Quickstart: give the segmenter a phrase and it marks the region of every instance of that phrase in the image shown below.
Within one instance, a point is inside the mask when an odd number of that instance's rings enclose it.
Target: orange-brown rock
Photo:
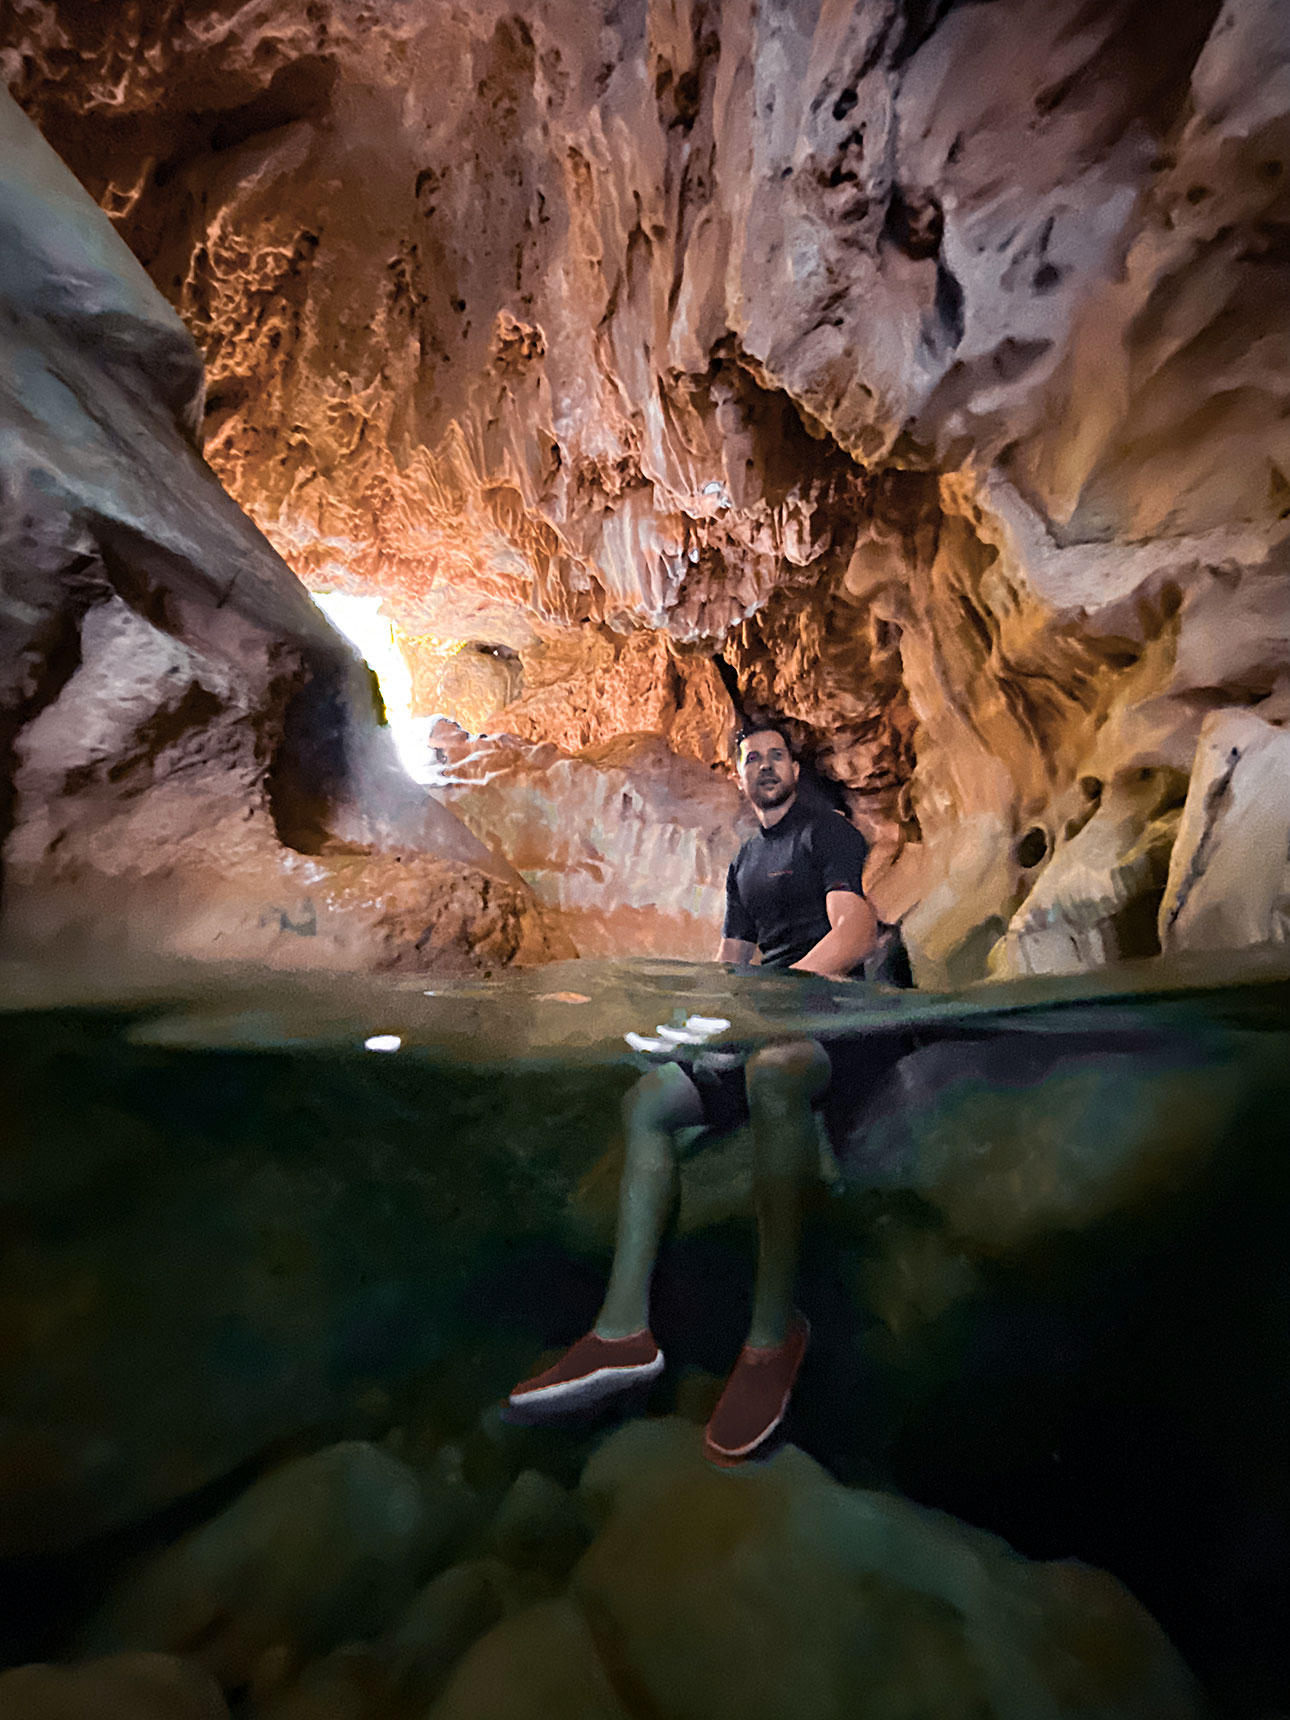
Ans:
[[[381,726],[369,673],[203,464],[189,439],[202,394],[202,366],[188,336],[101,215],[6,95],[0,95],[0,238],[7,264],[0,290],[0,480],[10,501],[0,531],[0,831],[5,840],[5,939],[16,945],[83,939],[90,948],[147,949],[363,966],[502,963],[548,953],[536,908],[521,879],[399,769],[388,728]]]
[[[151,951],[265,961],[275,965],[371,968],[489,967],[571,953],[565,940],[552,943],[519,877],[494,860],[484,869],[393,842],[347,842],[306,827],[284,842],[290,811],[266,771],[262,709],[249,697],[244,679],[249,663],[222,664],[152,627],[115,595],[91,607],[80,626],[81,663],[57,697],[25,726],[16,740],[16,826],[7,847],[11,939],[108,948],[126,958]]]
[[[536,747],[505,737],[476,742],[442,723],[431,737],[441,757],[442,784],[436,790],[474,833],[509,860],[531,886],[549,924],[569,935],[583,957],[624,953],[706,961],[713,957],[723,911],[725,871],[741,840],[752,828],[751,816],[729,776],[671,752],[663,740],[651,733],[622,735],[568,757],[549,744]]]
[[[731,764],[734,714],[728,695],[710,658],[678,652],[664,633],[641,631],[620,635],[590,625],[520,653],[524,688],[518,698],[495,715],[499,728],[534,742],[550,741],[569,753],[603,745],[618,736],[651,733],[660,737],[674,753],[706,765]]]
[[[873,0],[813,9],[575,3],[365,6],[358,0],[173,0],[142,10],[16,0],[4,68],[19,98],[72,163],[198,338],[210,369],[205,448],[231,490],[309,583],[382,590],[408,636],[511,646],[523,667],[513,731],[570,746],[622,729],[639,700],[583,660],[583,631],[651,629],[734,664],[745,703],[777,700],[826,752],[872,831],[918,852],[903,863],[918,971],[930,981],[1125,955],[1152,943],[1179,809],[1207,717],[1265,704],[1290,661],[1286,589],[1290,362],[1285,336],[1290,38],[1278,0],[1196,0],[1164,27],[1151,0],[1033,0],[943,8]],[[708,756],[661,712],[648,721],[680,752]],[[1222,920],[1232,938],[1271,923],[1254,905]],[[536,684],[558,660],[563,687]]]
[[[413,672],[413,715],[446,717],[474,734],[503,732],[535,743],[549,742],[572,754],[624,734],[655,733],[675,752],[705,764],[730,765],[734,715],[732,704],[710,657],[678,652],[665,634],[644,630],[621,634],[589,624],[516,650],[475,640],[447,644],[422,638],[404,638],[403,647]]]
[[[444,717],[477,734],[498,728],[498,713],[520,693],[523,675],[517,657],[474,644],[443,644],[435,640],[405,637],[399,642],[412,673],[412,714],[416,717]]]

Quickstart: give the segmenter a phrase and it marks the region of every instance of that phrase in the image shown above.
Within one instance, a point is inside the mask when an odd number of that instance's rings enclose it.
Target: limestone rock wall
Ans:
[[[710,658],[678,652],[665,633],[642,630],[623,635],[588,625],[519,653],[521,670],[518,696],[496,715],[502,730],[534,742],[551,742],[571,753],[612,741],[617,736],[648,732],[661,736],[675,755],[708,766],[733,764],[733,707]]]
[[[489,647],[525,629],[514,732],[573,750],[623,725],[613,681],[574,667],[586,630],[661,630],[687,650],[725,654],[746,704],[778,703],[824,751],[866,827],[899,853],[909,938],[924,980],[1085,964],[1191,942],[1198,921],[1163,904],[1179,828],[1193,829],[1207,789],[1201,728],[1245,707],[1277,729],[1290,645],[1286,573],[1290,26],[1285,0],[1185,0],[1165,25],[1149,0],[1001,0],[989,6],[886,0],[779,8],[688,0],[447,4],[204,0],[107,10],[16,0],[3,66],[17,96],[93,192],[201,344],[210,372],[203,431],[211,464],[307,581],[382,592],[408,635]],[[1245,940],[1283,922],[1235,904],[1220,936]],[[1273,818],[1250,865],[1261,879],[1287,834]],[[1207,874],[1241,896],[1245,864]]]
[[[482,841],[511,858],[546,912],[547,921],[568,935],[584,958],[624,953],[697,961],[712,960],[724,911],[726,870],[740,843],[756,827],[732,780],[676,753],[655,733],[623,734],[570,756],[548,742],[534,747],[510,739],[477,741],[444,722],[431,735],[443,772],[435,791]]]
[[[357,966],[505,961],[546,952],[545,935],[522,881],[399,769],[365,669],[201,460],[191,440],[203,403],[202,362],[188,335],[98,210],[7,96],[0,100],[0,491],[0,840],[4,840],[6,942],[227,955]]]

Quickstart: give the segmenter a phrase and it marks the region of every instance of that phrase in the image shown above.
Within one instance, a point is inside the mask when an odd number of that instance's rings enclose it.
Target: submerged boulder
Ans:
[[[587,1535],[577,1500],[554,1480],[535,1469],[526,1469],[517,1476],[497,1511],[490,1528],[490,1538],[500,1558],[520,1572],[536,1570],[563,1577],[585,1547]]]
[[[421,1715],[402,1699],[378,1657],[364,1645],[348,1645],[307,1666],[289,1689],[260,1696],[254,1707],[255,1720],[421,1720]]]
[[[443,1534],[444,1523],[435,1521],[415,1473],[371,1444],[349,1441],[303,1458],[263,1478],[218,1516],[153,1559],[111,1595],[84,1635],[90,1645],[192,1652],[230,1688],[244,1683],[267,1652],[289,1661],[314,1656],[342,1641],[373,1635],[411,1595]]]
[[[0,1712],[6,1720],[229,1720],[229,1711],[213,1678],[199,1667],[166,1654],[128,1654],[70,1666],[31,1665],[0,1674]]]
[[[428,1700],[438,1692],[452,1668],[472,1643],[501,1619],[509,1576],[499,1560],[479,1559],[452,1566],[415,1594],[381,1642],[383,1659],[397,1685],[412,1697]]]
[[[610,1672],[601,1659],[595,1638],[581,1609],[565,1597],[538,1604],[512,1617],[482,1639],[466,1657],[433,1711],[434,1720],[540,1720],[559,1715],[561,1720],[631,1720],[633,1710],[620,1699]]]
[[[1034,1564],[998,1539],[889,1495],[845,1489],[795,1447],[735,1474],[715,1470],[702,1458],[698,1430],[677,1421],[635,1423],[612,1436],[587,1464],[581,1491],[600,1531],[573,1573],[566,1601],[520,1615],[481,1639],[452,1678],[435,1720],[518,1719],[549,1714],[549,1690],[560,1686],[580,1717],[646,1712],[666,1720],[887,1720],[933,1714],[940,1720],[1197,1720],[1205,1709],[1191,1676],[1154,1621],[1115,1579],[1077,1563]]]

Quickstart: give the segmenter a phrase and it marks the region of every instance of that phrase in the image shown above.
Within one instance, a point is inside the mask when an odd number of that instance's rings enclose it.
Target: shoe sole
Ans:
[[[579,1407],[599,1402],[614,1395],[619,1391],[657,1378],[663,1372],[664,1360],[661,1350],[652,1361],[627,1367],[619,1366],[602,1368],[578,1379],[511,1395],[508,1399],[509,1407],[518,1410],[534,1408]]]

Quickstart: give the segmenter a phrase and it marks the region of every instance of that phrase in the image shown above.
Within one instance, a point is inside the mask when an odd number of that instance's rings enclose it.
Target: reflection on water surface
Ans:
[[[792,1035],[838,1038],[969,1026],[978,1031],[1006,1018],[1009,1032],[1044,1026],[1058,1011],[1158,1001],[1274,1017],[1290,997],[1290,959],[1277,952],[1252,952],[1222,958],[1179,958],[1135,963],[1093,974],[977,984],[949,994],[896,990],[859,981],[831,981],[804,974],[652,959],[565,962],[491,977],[290,972],[193,963],[109,975],[16,963],[0,964],[0,1011],[87,1007],[130,1017],[129,1038],[140,1044],[255,1050],[359,1046],[369,1039],[400,1039],[399,1049],[447,1063],[525,1065],[556,1059],[576,1066],[622,1062],[631,1055],[623,1037],[630,1032],[648,1035],[691,1014],[728,1019],[730,1026],[710,1042],[753,1046]]]

